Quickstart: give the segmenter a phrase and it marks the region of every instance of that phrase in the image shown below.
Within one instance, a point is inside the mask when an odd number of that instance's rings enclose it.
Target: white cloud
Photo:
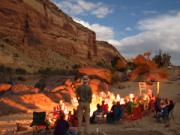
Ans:
[[[112,13],[113,10],[108,7],[109,6],[99,2],[97,3],[90,2],[83,0],[61,0],[63,1],[55,2],[55,3],[57,6],[65,12],[71,15],[71,16],[76,15],[87,15],[85,14],[89,15],[91,15],[89,14],[94,15],[98,18],[103,18],[107,16],[108,14]]]
[[[180,36],[179,38],[180,32],[180,11],[179,13],[160,16],[154,18],[143,20],[138,22],[138,27],[142,32],[134,36],[128,37],[123,39],[119,41],[119,50],[124,54],[127,56],[134,56],[147,50],[156,51],[159,49],[161,49],[165,51],[168,51],[172,57],[173,64],[174,63],[178,63],[180,66],[180,54],[179,56],[180,48]]]
[[[92,30],[95,31],[96,35],[96,39],[99,40],[107,41],[114,38],[114,33],[113,28],[98,24],[91,24],[82,20],[78,19],[79,18],[74,18],[75,21]]]
[[[130,27],[126,27],[125,30],[127,31],[131,31],[134,30]]]
[[[104,6],[103,8],[103,6],[96,9],[97,10],[92,11],[92,14],[96,16],[98,18],[103,18],[108,14],[112,12],[113,11],[108,9],[110,8]]]
[[[55,2],[56,5],[65,12],[70,14],[74,14],[77,15],[83,13],[84,10],[83,9],[80,5],[76,4],[74,4],[74,2],[70,0],[66,0],[68,1]]]
[[[95,7],[96,6],[92,3],[83,1],[84,0],[79,0],[78,2],[77,0],[77,5],[79,5],[83,10],[88,11],[89,11]]]
[[[165,30],[168,32],[171,30],[176,31],[178,30],[175,28],[180,28],[180,26],[178,24],[180,20],[180,12],[172,15],[166,15],[160,16],[156,18],[149,19],[143,20],[138,23],[139,25],[139,29],[146,30],[161,31],[161,32]]]
[[[100,40],[106,40],[110,39],[114,37],[114,32],[112,28],[98,24],[92,24],[91,27],[92,25],[92,30],[94,30],[95,31],[97,35],[97,39]]]

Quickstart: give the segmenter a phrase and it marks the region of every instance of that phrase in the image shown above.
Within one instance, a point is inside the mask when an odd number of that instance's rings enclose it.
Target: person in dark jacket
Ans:
[[[98,123],[98,116],[101,116],[103,118],[104,111],[103,110],[100,104],[97,104],[96,108],[97,106],[97,108],[93,113],[93,114],[90,118],[90,122],[93,123]]]
[[[168,113],[169,117],[168,115],[169,119],[172,118],[174,120],[173,110],[175,106],[175,104],[172,99],[171,101],[170,99],[168,107]]]
[[[54,132],[54,135],[67,135],[69,129],[69,125],[68,122],[63,118],[65,118],[65,114],[64,113],[60,113],[60,118],[57,120]]]

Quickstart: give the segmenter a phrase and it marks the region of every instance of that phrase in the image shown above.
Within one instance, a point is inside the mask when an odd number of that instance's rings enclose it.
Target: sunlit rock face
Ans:
[[[95,65],[102,60],[107,61],[107,63],[116,56],[122,57],[114,47],[106,42],[102,42],[96,41],[96,33],[88,29],[80,24],[73,21],[73,19],[64,13],[59,9],[51,2],[47,0],[0,0],[0,19],[1,17],[0,26],[0,63],[14,68],[19,67],[26,69],[28,71],[32,72],[36,71],[41,68],[51,67],[56,68],[69,69],[76,65]]]

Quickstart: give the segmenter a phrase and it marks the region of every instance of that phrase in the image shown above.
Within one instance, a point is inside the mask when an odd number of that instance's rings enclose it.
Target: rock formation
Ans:
[[[96,34],[92,31],[78,23],[74,22],[73,19],[64,13],[56,6],[52,2],[48,0],[0,0],[0,19],[1,17],[0,26],[0,64],[2,64],[14,68],[22,68],[30,72],[35,72],[40,69],[44,68],[65,69],[71,69],[75,65],[96,65],[98,61],[104,60],[110,63],[110,60],[117,56],[121,57],[123,61],[124,60],[117,50],[111,45],[106,42],[96,41]]]

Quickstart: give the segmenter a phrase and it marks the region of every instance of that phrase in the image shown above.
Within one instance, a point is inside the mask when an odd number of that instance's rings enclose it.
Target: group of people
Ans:
[[[146,98],[136,97],[132,98],[134,99],[127,99],[124,104],[120,104],[120,102],[113,102],[113,104],[111,107],[110,111],[106,111],[108,110],[108,104],[104,104],[104,100],[101,105],[99,104],[97,104],[97,108],[93,113],[93,114],[90,119],[90,122],[93,123],[97,123],[103,119],[105,122],[110,123],[115,123],[119,121],[124,119],[133,120],[141,119],[143,115],[144,116],[147,115],[153,112],[154,113],[154,117],[159,121],[163,120],[165,123],[169,123],[168,122],[171,118],[174,119],[173,113],[173,109],[175,105],[176,104],[172,101],[174,100],[165,99],[157,97],[151,96],[149,98],[148,94]]]
[[[121,119],[123,115],[123,111],[124,105],[121,105],[120,102],[113,102],[113,104],[110,111],[108,111],[108,103],[107,105],[103,99],[101,106],[100,104],[97,104],[97,109],[95,110],[90,118],[90,122],[93,123],[105,122],[106,120],[109,123],[117,122]]]
[[[61,135],[88,135],[89,131],[88,132],[89,123],[97,123],[101,121],[109,123],[115,123],[123,119],[136,120],[142,118],[142,116],[147,114],[150,112],[154,112],[155,119],[156,118],[159,122],[162,118],[165,122],[169,122],[170,117],[174,119],[172,111],[175,105],[173,101],[172,100],[164,99],[160,98],[159,96],[155,97],[151,91],[143,96],[139,97],[134,96],[133,98],[128,97],[127,99],[126,97],[124,104],[120,104],[119,100],[118,102],[113,102],[113,104],[110,108],[111,108],[109,112],[109,105],[103,100],[101,104],[97,104],[97,108],[93,113],[91,117],[90,116],[90,105],[92,98],[92,89],[88,83],[89,79],[88,76],[83,76],[83,84],[77,87],[76,92],[77,99],[79,104],[77,108],[77,110],[74,110],[72,115],[72,112],[69,112],[68,121],[65,122],[63,114],[56,123],[55,132],[54,130],[54,135],[58,135],[61,131]],[[69,124],[70,122],[72,126],[78,126],[78,131],[76,132],[68,132]],[[66,128],[66,130],[60,131],[60,128]],[[83,125],[83,121],[84,123],[84,128]]]

